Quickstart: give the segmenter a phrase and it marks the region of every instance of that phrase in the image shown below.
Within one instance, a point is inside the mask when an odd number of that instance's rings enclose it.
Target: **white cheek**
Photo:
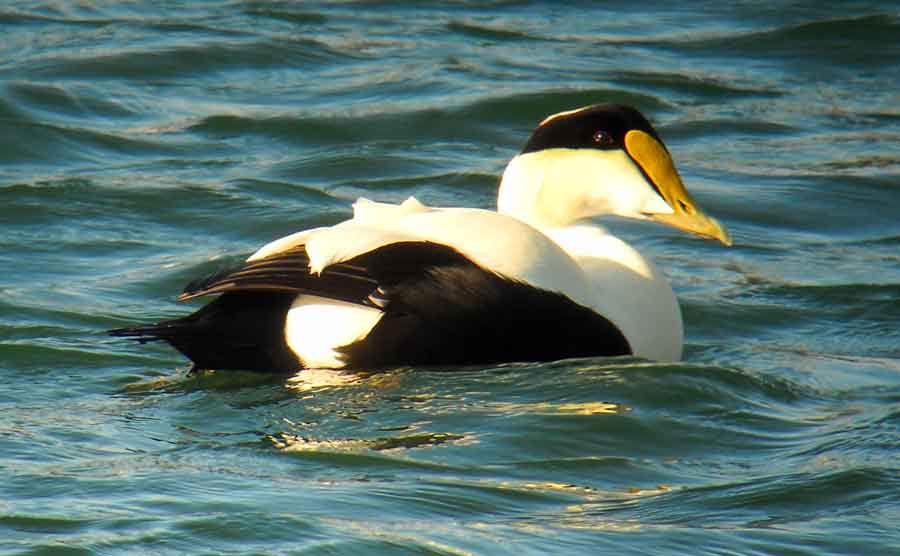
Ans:
[[[624,150],[568,149],[561,148],[520,155],[511,161],[504,175],[498,200],[499,212],[517,217],[538,227],[557,227],[570,224],[580,219],[606,215],[614,215],[645,220],[650,214],[668,214],[674,212],[655,190],[635,163]]]
[[[641,213],[646,214],[671,214],[675,212],[655,191],[651,191],[651,194],[646,197],[643,205],[640,210]]]
[[[611,151],[587,151],[594,166],[593,173],[586,167],[582,169],[585,176],[595,176],[595,182],[591,184],[592,196],[597,200],[598,208],[606,205],[606,212],[626,217],[643,219],[648,214],[669,213],[674,212],[648,182],[638,167],[624,151],[613,150]],[[603,167],[602,175],[597,175],[597,167]]]

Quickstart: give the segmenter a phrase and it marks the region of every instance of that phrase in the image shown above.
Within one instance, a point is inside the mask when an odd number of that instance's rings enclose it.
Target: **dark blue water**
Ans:
[[[0,8],[0,550],[12,554],[717,554],[900,554],[900,58],[900,12],[892,2],[642,3],[457,2],[435,7],[389,2],[169,2],[155,3],[19,2]],[[679,294],[686,322],[686,357],[681,365],[597,359],[467,369],[454,373],[401,369],[378,375],[315,374],[287,381],[234,372],[187,376],[187,362],[165,345],[139,346],[103,335],[108,328],[184,315],[194,308],[173,301],[187,281],[245,256],[274,237],[347,218],[356,196],[396,202],[412,194],[428,204],[492,207],[499,173],[545,114],[609,100],[634,104],[654,120],[698,201],[733,232],[731,250],[652,224],[613,222],[609,225],[659,263]]]

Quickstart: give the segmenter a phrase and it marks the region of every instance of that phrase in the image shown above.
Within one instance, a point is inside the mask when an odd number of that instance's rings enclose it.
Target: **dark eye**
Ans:
[[[610,134],[602,130],[598,130],[600,131],[595,132],[592,138],[593,142],[597,145],[602,146],[609,146],[613,144],[614,140]]]

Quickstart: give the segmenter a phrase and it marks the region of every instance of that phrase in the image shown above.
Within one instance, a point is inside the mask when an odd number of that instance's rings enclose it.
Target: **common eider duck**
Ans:
[[[630,355],[653,360],[680,360],[684,328],[677,298],[662,274],[648,258],[589,219],[605,215],[656,221],[728,245],[732,243],[724,227],[700,209],[684,186],[667,148],[646,118],[632,106],[601,104],[561,112],[545,118],[505,169],[499,187],[497,210],[427,207],[412,197],[397,206],[360,199],[353,205],[353,218],[333,226],[304,230],[266,244],[239,266],[190,283],[178,300],[219,295],[190,316],[154,324],[114,330],[111,334],[146,341],[165,340],[193,362],[193,369],[232,369],[292,373],[307,368],[379,369],[400,366],[450,366],[525,361],[548,361],[574,357]]]

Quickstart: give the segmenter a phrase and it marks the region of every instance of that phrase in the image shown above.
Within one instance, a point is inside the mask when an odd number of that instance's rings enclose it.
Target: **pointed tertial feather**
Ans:
[[[377,304],[369,298],[380,286],[390,287],[402,282],[419,279],[431,268],[454,265],[473,265],[465,257],[452,248],[431,242],[405,241],[386,245],[343,262],[332,264],[318,274],[310,272],[308,252],[303,244],[263,259],[253,260],[240,265],[191,282],[177,300],[183,301],[202,296],[237,291],[263,291],[313,295],[370,306],[383,306],[385,301],[380,295]]]
[[[364,268],[351,262],[333,265],[317,275],[309,271],[309,258],[304,244],[293,248],[262,259],[253,260],[240,265],[191,282],[177,300],[183,301],[206,295],[236,291],[265,291],[300,294],[307,293],[355,303],[362,303],[377,285]]]

